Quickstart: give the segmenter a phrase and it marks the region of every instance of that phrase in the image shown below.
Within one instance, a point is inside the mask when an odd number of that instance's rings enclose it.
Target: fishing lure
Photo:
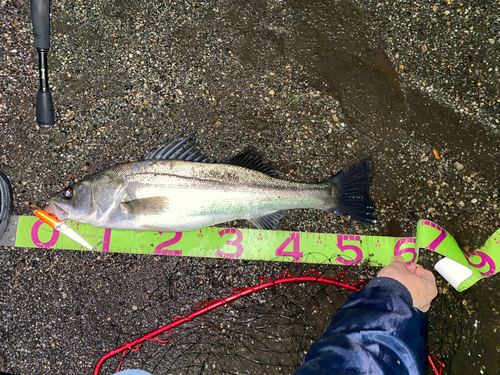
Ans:
[[[89,249],[89,250],[93,250],[93,246],[91,245],[77,233],[65,223],[61,221],[55,216],[43,210],[35,210],[33,214],[50,226],[54,229],[76,242],[81,245]]]

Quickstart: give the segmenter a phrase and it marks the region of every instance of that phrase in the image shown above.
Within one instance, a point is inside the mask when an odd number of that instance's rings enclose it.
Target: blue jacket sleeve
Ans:
[[[399,282],[391,278],[379,277],[369,282],[364,289],[351,295],[345,304],[335,312],[325,332],[312,345],[306,355],[302,364],[293,375],[360,374],[386,375],[417,374],[425,374],[427,354],[426,340],[427,322],[425,314],[413,307],[412,294]]]

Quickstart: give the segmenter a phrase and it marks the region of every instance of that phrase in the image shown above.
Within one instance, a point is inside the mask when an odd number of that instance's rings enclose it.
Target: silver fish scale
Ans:
[[[168,194],[168,190],[178,188],[195,190],[219,190],[226,195],[236,191],[243,191],[252,193],[252,197],[262,197],[272,195],[273,199],[279,200],[292,198],[295,204],[298,203],[297,199],[303,203],[310,199],[314,205],[325,204],[325,200],[331,200],[331,192],[328,184],[316,184],[298,183],[270,177],[262,173],[241,167],[223,164],[205,164],[190,162],[169,160],[152,162],[148,161],[136,163],[131,168],[126,165],[116,174],[127,182],[127,191],[132,199],[137,199],[148,197]],[[145,193],[146,189],[150,193]]]
[[[301,208],[321,208],[332,205],[332,190],[330,184],[309,184],[292,182],[273,178],[259,172],[236,166],[221,164],[210,164],[171,160],[153,161],[149,160],[137,163],[123,164],[106,170],[107,173],[112,173],[126,181],[127,201],[135,201],[140,208],[141,201],[148,202],[148,207],[141,211],[141,217],[132,217],[127,210],[119,210],[108,218],[107,224],[115,228],[137,228],[176,231],[189,230],[239,219],[251,219],[267,215],[281,210]],[[152,201],[147,198],[158,199]]]

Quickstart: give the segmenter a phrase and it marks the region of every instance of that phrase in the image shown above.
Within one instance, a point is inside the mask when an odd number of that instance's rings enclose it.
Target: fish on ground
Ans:
[[[368,224],[373,223],[375,206],[369,196],[371,173],[370,160],[366,159],[352,166],[346,171],[342,170],[326,180],[316,184],[300,183],[280,179],[269,163],[264,162],[259,154],[252,150],[245,151],[222,163],[211,163],[207,157],[194,148],[192,135],[184,139],[178,139],[150,154],[143,161],[119,164],[85,177],[73,185],[64,189],[48,200],[47,210],[62,220],[69,219],[97,227],[170,232],[188,231],[245,218],[259,229],[278,229],[280,220],[286,210],[308,208],[320,209],[336,215],[349,215],[352,220]]]

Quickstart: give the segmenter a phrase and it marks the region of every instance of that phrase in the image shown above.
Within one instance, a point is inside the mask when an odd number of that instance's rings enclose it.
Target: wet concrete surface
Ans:
[[[414,236],[417,220],[427,218],[447,229],[464,249],[475,250],[499,227],[498,195],[500,159],[498,125],[500,118],[499,27],[498,5],[493,1],[470,5],[449,1],[433,4],[334,1],[170,2],[117,1],[53,1],[49,69],[56,111],[56,126],[51,129],[39,129],[34,121],[38,71],[27,2],[2,0],[0,22],[3,41],[0,117],[1,169],[11,180],[15,195],[15,215],[29,215],[52,194],[77,179],[118,162],[137,160],[172,138],[196,131],[199,146],[212,158],[221,161],[252,145],[265,153],[285,179],[314,183],[365,157],[372,157],[374,168],[372,195],[378,210],[378,224],[368,227],[310,210],[291,212],[283,219],[282,229],[401,236]],[[175,268],[173,259],[40,250],[2,249],[0,255],[2,269],[0,351],[0,370],[23,374],[48,373],[89,373],[101,353],[116,346],[115,338],[133,307],[141,304],[159,276]],[[494,373],[500,368],[497,295],[498,277],[474,285],[475,301],[466,325],[480,323],[467,331],[461,353],[448,369],[449,373]],[[203,296],[190,296],[186,301],[196,305]],[[248,285],[254,283],[258,275],[247,274]]]

